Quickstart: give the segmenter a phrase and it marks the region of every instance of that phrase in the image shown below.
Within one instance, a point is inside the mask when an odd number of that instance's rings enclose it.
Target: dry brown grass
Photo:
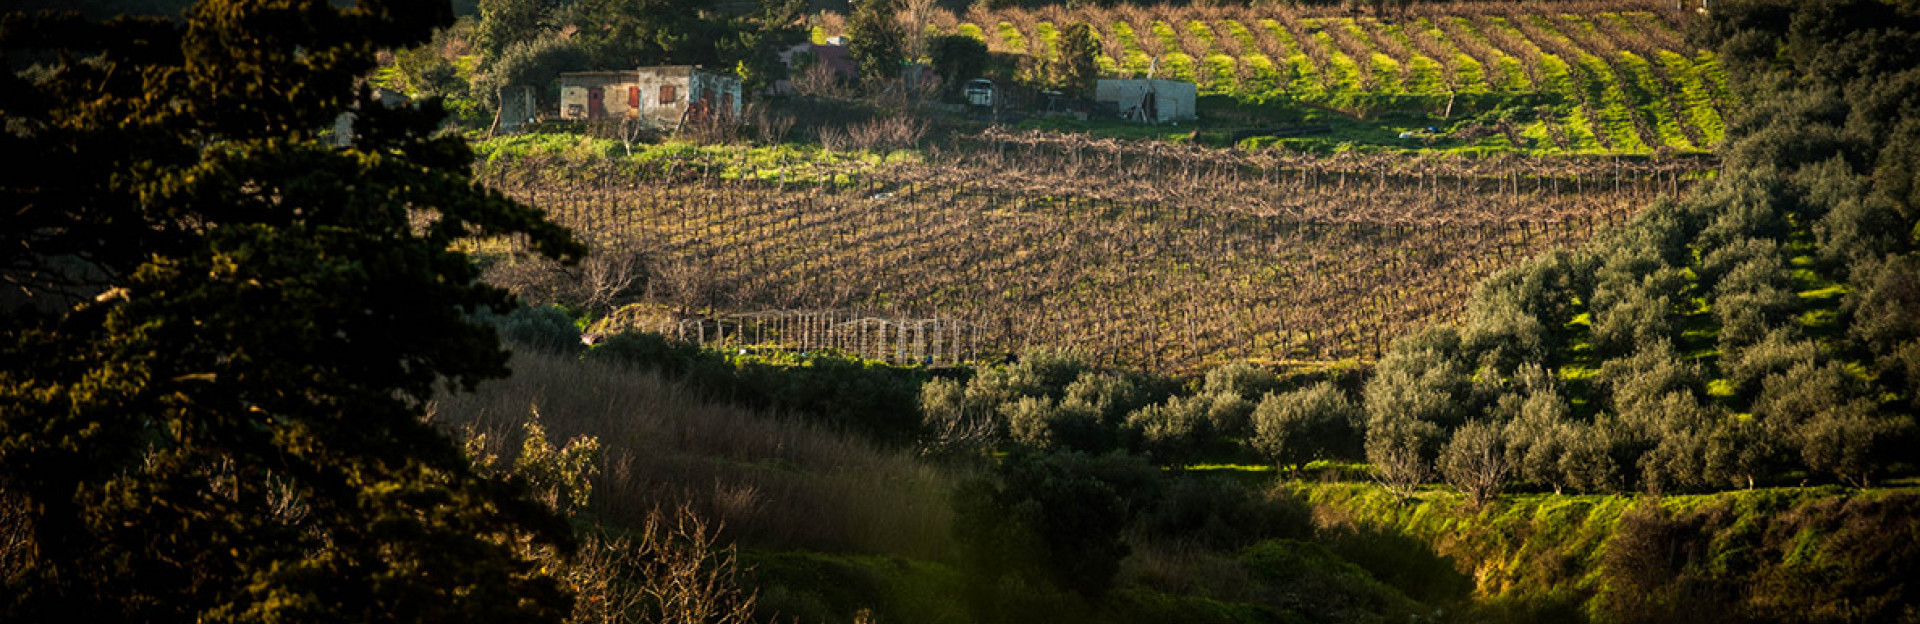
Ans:
[[[604,525],[642,527],[655,509],[688,504],[700,515],[726,527],[725,539],[756,546],[938,558],[948,551],[950,511],[945,498],[955,477],[916,458],[910,450],[889,448],[793,419],[705,401],[689,388],[662,377],[610,364],[524,350],[513,357],[513,377],[484,384],[475,392],[439,399],[435,417],[454,427],[470,427],[488,434],[498,454],[511,457],[534,406],[553,440],[585,435],[598,437],[604,459],[588,512]]]

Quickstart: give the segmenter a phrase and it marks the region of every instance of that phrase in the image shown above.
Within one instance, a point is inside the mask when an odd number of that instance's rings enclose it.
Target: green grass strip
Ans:
[[[1240,63],[1247,68],[1246,76],[1240,85],[1240,90],[1244,97],[1256,100],[1263,100],[1283,91],[1284,85],[1278,69],[1269,56],[1263,54],[1253,53],[1240,58]]]
[[[1198,83],[1194,59],[1189,55],[1183,52],[1172,52],[1162,57],[1157,78],[1188,81]]]
[[[1698,147],[1710,149],[1724,138],[1725,130],[1724,121],[1714,106],[1712,98],[1699,67],[1686,57],[1669,50],[1661,50],[1658,59],[1676,85],[1690,123],[1695,127],[1706,144]]]
[[[1339,49],[1332,39],[1331,35],[1322,29],[1306,39],[1326,52],[1326,65],[1323,76],[1328,94],[1342,93],[1347,94],[1367,92],[1366,83],[1370,78],[1364,76],[1357,62]]]
[[[1437,61],[1424,55],[1416,54],[1410,58],[1406,66],[1406,81],[1402,88],[1409,93],[1419,95],[1439,95],[1447,93],[1446,81],[1444,79],[1445,68]]]
[[[1227,31],[1229,36],[1239,43],[1244,54],[1254,54],[1260,52],[1257,37],[1238,20],[1226,20],[1221,24]]]
[[[984,44],[988,41],[985,33],[978,25],[971,23],[963,23],[958,26],[957,31],[959,35],[970,37],[979,41]]]
[[[1707,145],[1695,146],[1681,125],[1681,121],[1673,112],[1678,102],[1670,96],[1646,59],[1629,51],[1621,51],[1618,55],[1617,70],[1620,74],[1622,88],[1628,98],[1643,115],[1652,117],[1657,135],[1662,144],[1679,150],[1706,149]],[[1680,94],[1671,94],[1676,99]]]
[[[1451,23],[1461,36],[1469,39],[1491,57],[1492,67],[1487,67],[1484,61],[1482,67],[1488,88],[1492,91],[1506,93],[1522,93],[1531,91],[1535,88],[1528,76],[1521,61],[1510,53],[1495,46],[1478,28],[1470,19],[1463,17],[1450,17]],[[1444,35],[1446,29],[1440,29],[1440,33]]]
[[[1492,91],[1483,65],[1469,54],[1456,52],[1454,61],[1456,90],[1461,93],[1476,94],[1490,93]]]
[[[1164,49],[1170,53],[1183,50],[1177,32],[1167,22],[1155,20],[1150,27],[1152,33],[1161,43]]]
[[[1027,41],[1018,28],[1009,22],[1002,21],[998,24],[997,28],[1000,39],[1007,51],[1018,54],[1024,54],[1028,53]]]
[[[1035,25],[1036,35],[1041,43],[1045,60],[1052,62],[1058,62],[1061,58],[1058,43],[1058,32],[1052,23],[1043,21]]]
[[[1263,19],[1258,23],[1262,28],[1268,31],[1283,48],[1278,53],[1283,56],[1292,56],[1303,52],[1298,41],[1281,23],[1272,19]]]
[[[1693,62],[1707,91],[1712,97],[1716,109],[1723,119],[1727,114],[1729,107],[1734,101],[1729,91],[1727,77],[1717,56],[1709,51],[1704,51],[1693,57]]]
[[[1577,60],[1583,91],[1590,102],[1600,130],[1605,132],[1612,143],[1611,147],[1617,151],[1642,152],[1650,150],[1635,122],[1634,117],[1639,112],[1619,86],[1612,69],[1599,57],[1583,53]]]
[[[1374,87],[1373,92],[1384,94],[1397,94],[1411,92],[1401,82],[1403,71],[1400,63],[1386,54],[1379,52],[1371,52],[1370,67],[1374,77]]]
[[[1221,51],[1217,46],[1217,37],[1212,28],[1204,22],[1198,21],[1188,21],[1186,25],[1187,32],[1204,43],[1204,48],[1201,52],[1209,56]]]
[[[1209,54],[1203,61],[1204,74],[1201,83],[1203,93],[1235,95],[1241,95],[1243,89],[1239,84],[1238,62],[1234,57],[1224,54]]]
[[[1142,49],[1139,44],[1136,33],[1129,24],[1123,21],[1115,21],[1112,27],[1113,34],[1119,41],[1124,50],[1125,59],[1115,59],[1123,72],[1134,75],[1143,75],[1151,68],[1151,58]]]

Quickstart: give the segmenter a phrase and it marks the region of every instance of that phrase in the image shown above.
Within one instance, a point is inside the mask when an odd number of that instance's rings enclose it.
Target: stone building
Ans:
[[[640,120],[656,127],[675,128],[686,121],[713,115],[739,117],[742,105],[741,83],[737,78],[695,66],[651,66],[634,70],[561,73],[560,118],[571,120]]]

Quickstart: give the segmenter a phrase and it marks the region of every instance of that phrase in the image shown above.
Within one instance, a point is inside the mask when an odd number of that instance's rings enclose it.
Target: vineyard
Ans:
[[[708,343],[842,349],[885,360],[935,364],[990,357],[1029,346],[1072,347],[1097,360],[1168,370],[1189,370],[1227,358],[1272,361],[1374,357],[1404,328],[1445,318],[1462,307],[1468,287],[1493,271],[1555,245],[1575,244],[1661,196],[1678,196],[1707,165],[1693,159],[1637,161],[1512,157],[1484,159],[1347,154],[1325,157],[1091,139],[1080,135],[988,132],[960,137],[920,158],[885,163],[798,161],[753,169],[713,151],[641,165],[564,163],[541,159],[497,160],[481,171],[487,183],[544,210],[603,253],[642,249],[649,278],[643,299],[678,314],[645,327]]]
[[[1723,120],[1730,104],[1724,76],[1714,54],[1685,43],[1671,3],[1585,2],[1542,4],[1466,2],[1416,5],[1406,16],[1377,19],[1334,7],[1097,6],[934,13],[929,33],[977,37],[992,51],[1042,65],[1059,62],[1058,35],[1069,23],[1088,22],[1100,43],[1098,61],[1106,76],[1156,76],[1196,82],[1200,93],[1253,103],[1287,100],[1362,117],[1389,111],[1408,111],[1452,117],[1510,108],[1524,113],[1497,125],[1512,145],[1572,153],[1640,153],[1711,150],[1724,134]],[[815,30],[815,39],[823,39],[837,21]]]

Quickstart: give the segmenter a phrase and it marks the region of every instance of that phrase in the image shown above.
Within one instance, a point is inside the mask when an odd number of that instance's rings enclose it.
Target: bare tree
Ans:
[[[924,35],[938,5],[935,0],[901,0],[901,10],[896,16],[905,32],[906,38],[905,55],[910,62],[926,56]]]
[[[576,286],[575,298],[583,306],[598,310],[610,309],[619,298],[647,281],[649,270],[644,254],[630,245],[616,244],[612,245],[599,245],[572,271]]]
[[[1447,481],[1466,494],[1476,507],[1495,497],[1503,490],[1510,470],[1505,458],[1505,451],[1499,427],[1485,422],[1474,422],[1458,428],[1440,456],[1440,469]]]
[[[600,623],[639,621],[666,624],[745,624],[751,621],[758,595],[741,584],[736,548],[720,543],[721,526],[707,521],[686,504],[669,511],[657,508],[649,512],[639,531],[616,537],[593,535],[588,538],[573,561],[565,566],[567,582],[578,595],[571,622]]]

